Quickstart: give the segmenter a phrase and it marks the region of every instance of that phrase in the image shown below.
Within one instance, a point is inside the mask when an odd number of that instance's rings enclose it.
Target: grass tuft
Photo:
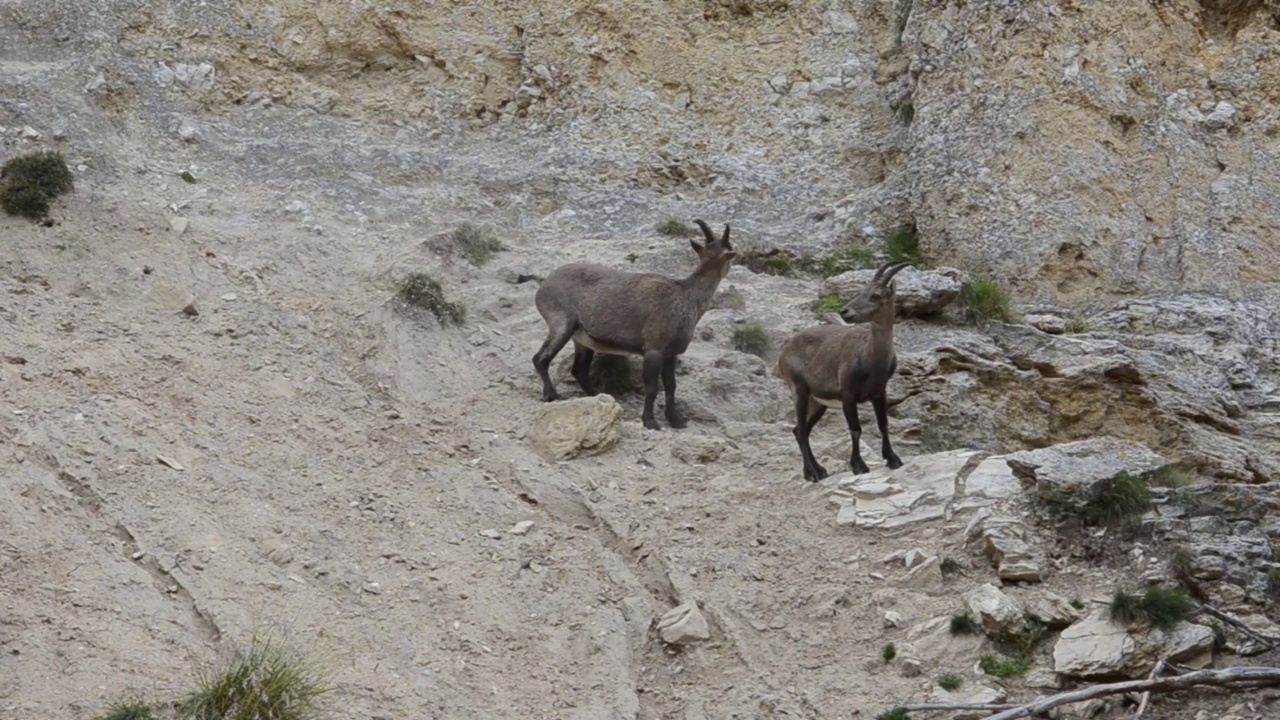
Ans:
[[[877,715],[875,720],[908,720],[908,714],[905,708],[899,706],[882,712]]]
[[[411,273],[402,280],[398,289],[398,296],[402,302],[409,306],[427,310],[434,314],[442,325],[461,325],[465,318],[464,308],[459,304],[448,301],[439,282],[425,273]]]
[[[699,235],[701,231],[674,218],[670,218],[657,224],[654,230],[659,234],[674,237],[689,237]]]
[[[1070,605],[1074,608],[1078,610],[1082,610],[1085,608],[1085,604],[1083,600],[1077,597],[1070,600]]]
[[[954,673],[946,673],[938,678],[937,683],[942,689],[949,692],[953,692],[959,689],[963,684],[963,678]]]
[[[893,642],[889,642],[882,647],[881,654],[883,661],[887,664],[891,662],[896,658],[897,654],[896,646]]]
[[[754,323],[735,327],[732,334],[731,341],[735,350],[757,356],[762,358],[770,349],[772,344],[769,336],[762,326]]]
[[[1101,489],[1098,495],[1087,503],[1080,511],[1081,518],[1088,524],[1117,529],[1134,530],[1140,522],[1142,515],[1152,507],[1151,493],[1144,478],[1124,472],[1114,478]]]
[[[986,654],[979,660],[979,667],[985,675],[1003,679],[1008,679],[1024,675],[1030,668],[1030,662],[1024,658],[1014,658],[991,654]]]
[[[465,223],[451,232],[450,238],[457,251],[472,264],[478,267],[484,265],[500,252],[506,249],[500,241],[487,232],[469,223]]]
[[[189,171],[185,170],[178,175],[185,183],[193,184],[197,182],[196,177]]]
[[[108,709],[103,715],[98,716],[95,720],[154,720],[155,716],[154,712],[150,706],[140,702],[132,701],[117,704]]]
[[[61,154],[55,151],[40,151],[10,159],[0,170],[0,178],[4,178],[0,190],[0,206],[6,213],[40,221],[47,216],[53,199],[73,189],[73,177]]]
[[[1228,645],[1228,640],[1225,629],[1218,621],[1214,620],[1209,622],[1209,626],[1213,634],[1213,652],[1221,652],[1227,649]]]
[[[1064,328],[1065,333],[1072,334],[1082,334],[1090,331],[1090,327],[1086,319],[1080,315],[1073,315],[1066,322]]]
[[[1019,317],[1013,309],[1011,297],[1005,289],[992,280],[984,278],[976,278],[962,289],[958,298],[958,303],[969,322],[977,322],[985,320],[996,320],[1008,323],[1015,322]]]
[[[815,318],[820,320],[824,319],[827,314],[832,313],[839,314],[845,303],[838,293],[833,292],[823,296],[811,304],[810,308]]]
[[[1192,617],[1198,608],[1197,603],[1183,591],[1157,587],[1151,587],[1140,595],[1119,590],[1114,593],[1109,608],[1109,619],[1116,624],[1130,625],[1144,621],[1157,628],[1166,630]]]
[[[949,630],[951,635],[973,635],[981,632],[977,622],[967,610],[956,613],[950,617]]]
[[[962,570],[962,566],[955,558],[945,557],[940,562],[940,570],[943,575],[959,574]]]
[[[925,260],[919,247],[919,240],[917,228],[914,222],[899,225],[885,240],[885,250],[889,260],[895,263],[911,263],[918,268],[925,266]]]
[[[318,671],[298,655],[268,642],[255,641],[247,652],[239,654],[223,669],[200,678],[199,687],[182,705],[182,716],[191,720],[311,720],[319,710],[319,699],[331,690]]]

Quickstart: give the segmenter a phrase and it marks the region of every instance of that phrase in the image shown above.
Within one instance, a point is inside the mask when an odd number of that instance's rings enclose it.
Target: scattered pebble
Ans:
[[[534,522],[530,520],[523,520],[512,526],[508,531],[509,534],[518,535],[523,535],[527,534],[534,524]]]
[[[481,530],[479,533],[482,536],[491,539],[501,539],[501,534],[498,530],[490,528],[490,529]]]

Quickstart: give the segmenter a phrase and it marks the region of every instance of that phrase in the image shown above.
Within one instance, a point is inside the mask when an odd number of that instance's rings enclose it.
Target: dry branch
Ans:
[[[1149,690],[1142,693],[1140,703],[1134,716],[1134,720],[1138,720],[1144,714],[1150,699],[1151,693]],[[1166,665],[1166,659],[1160,658],[1148,676],[1148,680],[1152,680],[1160,676]]]
[[[1176,676],[1102,684],[1037,699],[1033,702],[990,715],[983,720],[1010,720],[1034,715],[1056,707],[1129,692],[1163,693],[1201,686],[1210,686],[1236,688],[1280,685],[1280,667],[1242,667],[1198,671]]]
[[[1254,630],[1241,621],[1209,605],[1202,605],[1196,613],[1206,615],[1221,621],[1235,629],[1259,645],[1260,646],[1247,653],[1239,653],[1244,657],[1248,657],[1258,655],[1280,647],[1280,637],[1268,635]]]
[[[1021,706],[1010,703],[976,703],[972,704],[936,703],[922,704],[901,706],[901,709],[907,712],[948,711],[960,710],[965,711],[998,711],[1016,708]]]

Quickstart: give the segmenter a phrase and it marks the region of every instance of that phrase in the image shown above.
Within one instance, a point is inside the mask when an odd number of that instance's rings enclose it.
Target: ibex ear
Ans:
[[[723,256],[726,260],[731,262],[737,255],[736,251],[731,250],[724,253]]]

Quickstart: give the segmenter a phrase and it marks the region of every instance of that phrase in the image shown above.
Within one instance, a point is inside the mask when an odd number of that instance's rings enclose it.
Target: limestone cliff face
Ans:
[[[293,0],[253,0],[216,13],[146,10],[132,14],[120,33],[135,56],[152,62],[213,61],[220,80],[200,98],[209,103],[272,102],[400,125],[442,120],[525,129],[562,128],[573,145],[615,143],[624,166],[616,178],[658,190],[757,192],[778,199],[771,219],[799,224],[818,243],[849,236],[875,239],[900,220],[915,220],[931,259],[992,274],[1014,286],[1023,300],[1076,302],[1108,296],[1206,289],[1244,298],[1277,273],[1280,256],[1272,236],[1280,225],[1279,164],[1280,29],[1269,9],[1229,16],[1210,0],[873,2],[725,0],[638,3],[619,0],[384,4]]]

